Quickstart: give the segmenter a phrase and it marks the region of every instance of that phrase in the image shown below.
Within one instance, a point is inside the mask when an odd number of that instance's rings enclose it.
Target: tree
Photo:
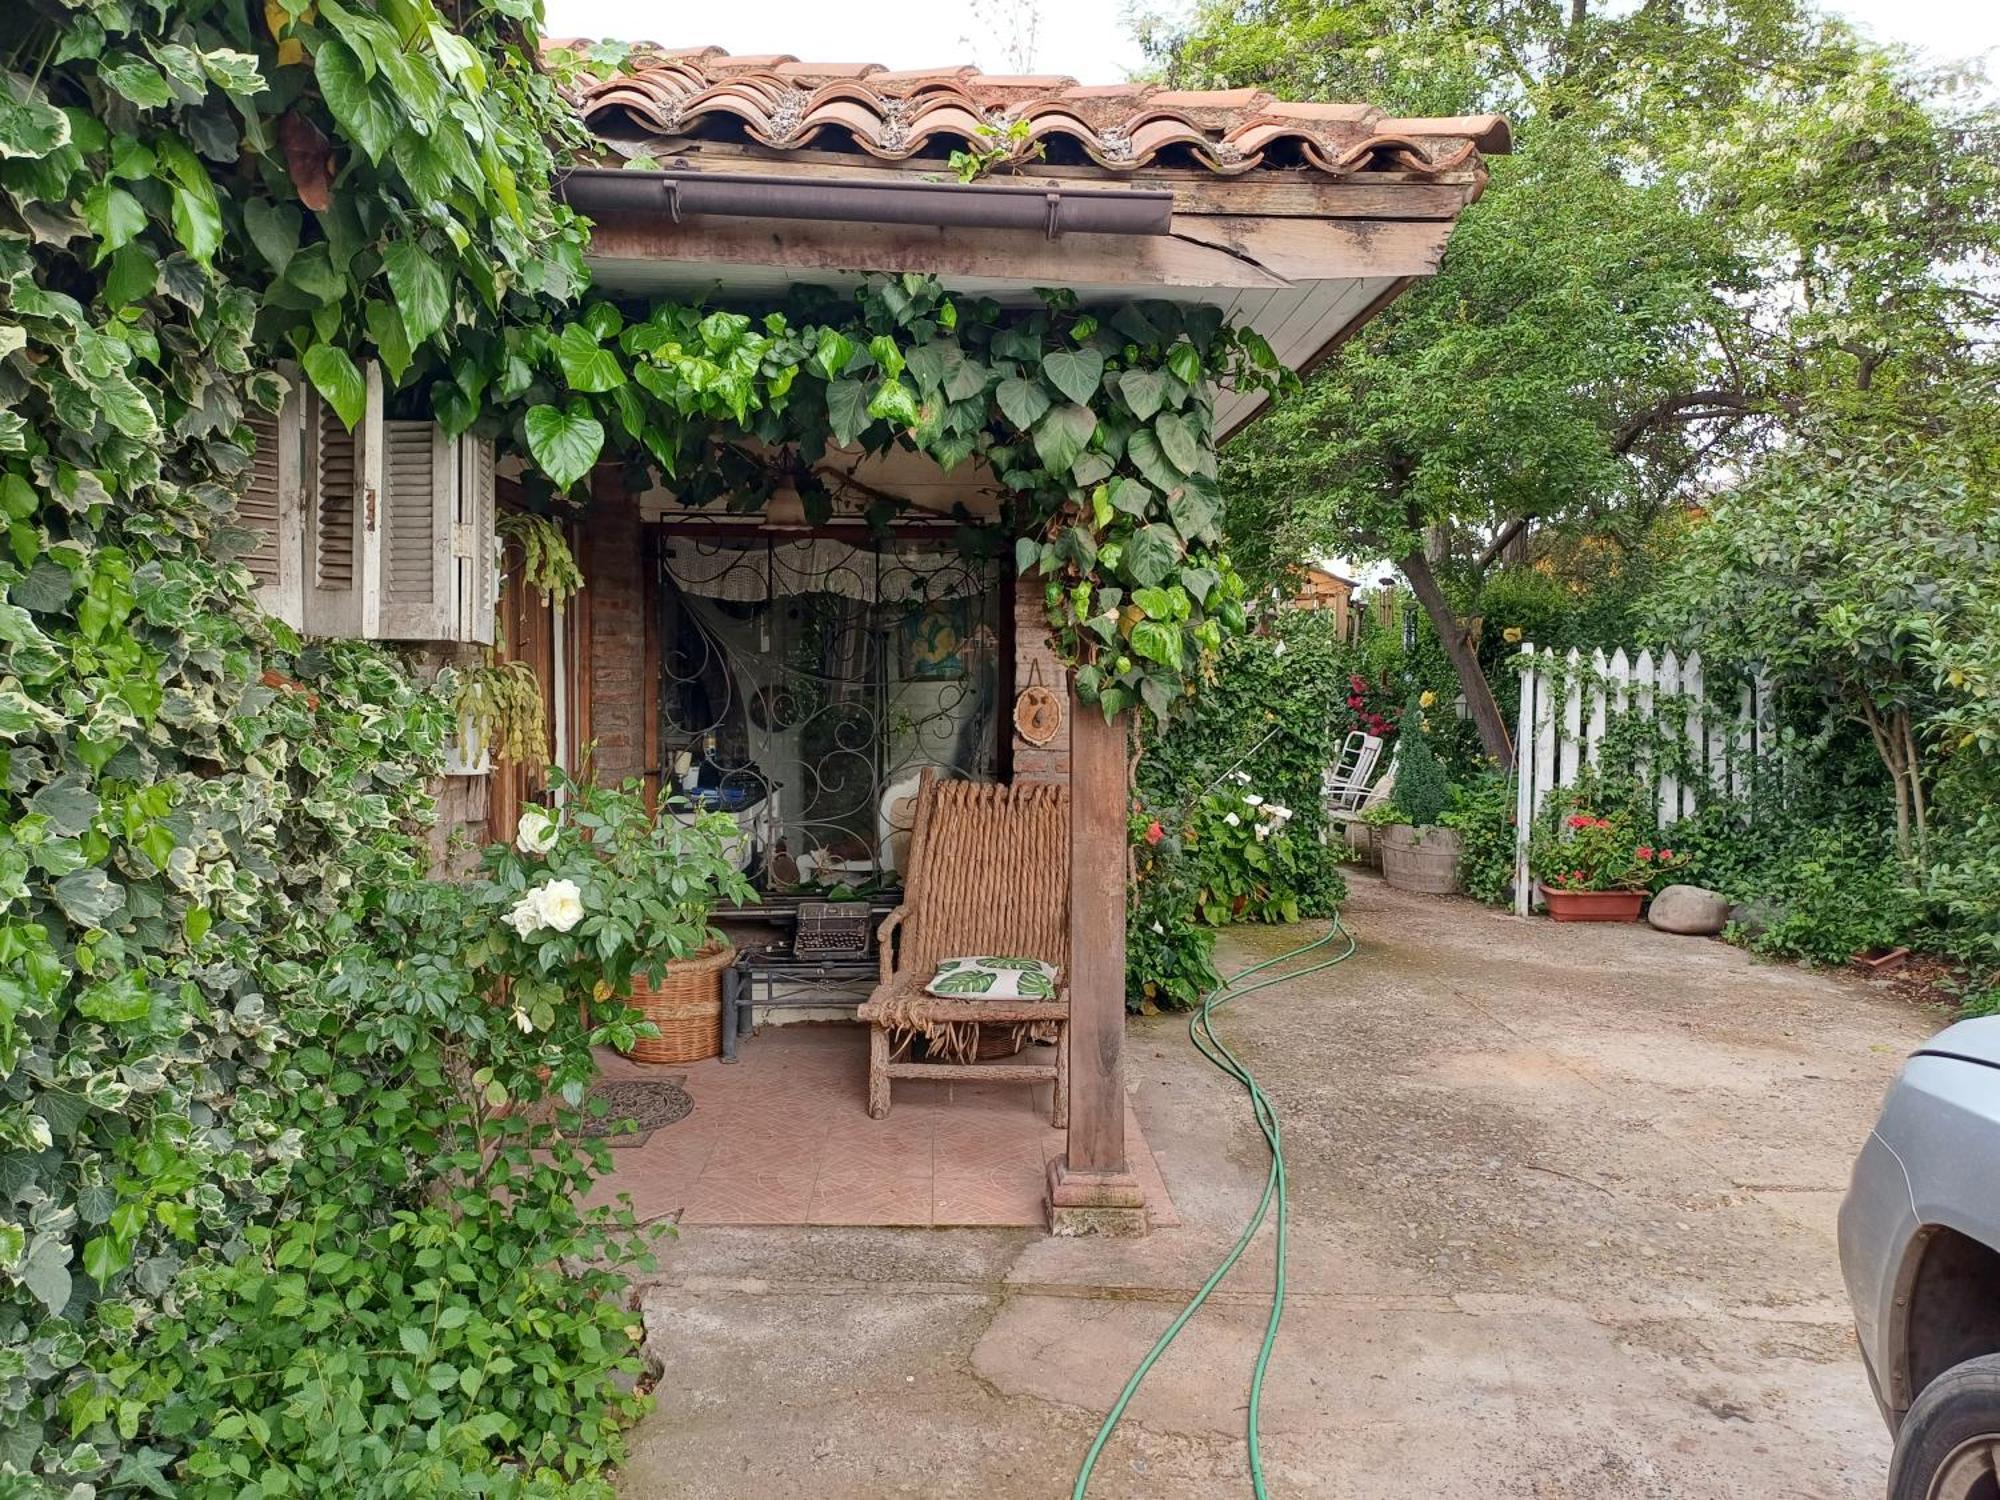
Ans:
[[[1826,445],[1766,463],[1756,478],[1720,498],[1706,523],[1692,529],[1659,600],[1659,623],[1670,637],[1696,644],[1712,659],[1754,661],[1784,681],[1816,687],[1836,711],[1864,725],[1893,787],[1898,852],[1915,866],[1927,863],[1932,825],[1930,786],[1935,767],[1927,742],[1961,724],[1991,723],[1990,707],[1982,700],[1994,667],[1976,663],[1994,644],[1991,600],[2000,596],[2000,506],[1992,491],[1968,487],[1966,472],[1948,444],[1906,442],[1886,455]]]
[[[1323,7],[1301,0],[1271,0],[1244,10],[1208,5],[1185,32],[1148,37],[1172,81],[1193,87],[1255,83],[1292,96],[1370,100],[1402,113],[1508,112],[1522,153],[1492,162],[1492,188],[1462,219],[1439,275],[1409,292],[1309,383],[1305,395],[1240,437],[1226,474],[1233,534],[1266,539],[1237,553],[1251,575],[1333,552],[1397,561],[1447,646],[1488,754],[1505,758],[1509,740],[1457,608],[1507,545],[1537,530],[1587,527],[1624,542],[1801,432],[1923,431],[1938,421],[1933,391],[1983,367],[1981,336],[2000,307],[1990,293],[2000,185],[1993,110],[1966,104],[1954,75],[1918,72],[1796,0],[1652,0],[1618,14],[1600,0],[1518,6],[1475,0],[1441,10],[1415,0]]]

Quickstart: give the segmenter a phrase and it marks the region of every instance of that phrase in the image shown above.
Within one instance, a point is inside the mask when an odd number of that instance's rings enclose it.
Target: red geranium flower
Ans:
[[[1674,852],[1670,849],[1661,849],[1660,854],[1661,859],[1670,860],[1675,858]]]
[[[1143,835],[1148,845],[1157,845],[1164,836],[1164,830],[1160,821],[1156,819],[1150,822]]]
[[[1642,861],[1651,861],[1654,855],[1654,851],[1651,846],[1639,845],[1635,851],[1636,857]]]

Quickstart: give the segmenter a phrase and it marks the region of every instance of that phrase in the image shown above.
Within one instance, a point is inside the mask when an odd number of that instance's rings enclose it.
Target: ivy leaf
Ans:
[[[1057,475],[1066,473],[1082,453],[1097,425],[1096,415],[1085,406],[1071,405],[1056,408],[1048,412],[1034,428],[1033,439],[1036,450],[1044,468]]]
[[[893,340],[887,335],[877,335],[869,340],[868,350],[886,378],[892,380],[898,377],[905,367],[905,358]]]
[[[1174,569],[1180,558],[1181,549],[1179,540],[1171,527],[1156,523],[1138,529],[1126,545],[1122,559],[1125,571],[1137,584],[1148,586],[1161,584]]]
[[[826,397],[830,429],[837,446],[846,447],[852,444],[869,423],[867,387],[860,380],[844,379],[832,382],[827,389]]]
[[[134,196],[109,181],[100,180],[85,195],[81,204],[84,220],[100,243],[92,265],[98,264],[128,243],[146,227],[147,217],[144,208]]]
[[[1001,382],[995,392],[995,398],[1004,416],[1020,431],[1028,432],[1053,403],[1045,388],[1039,380],[1012,377]]]
[[[553,348],[566,382],[572,390],[582,393],[601,393],[610,391],[625,383],[626,376],[614,353],[602,346],[590,328],[582,323],[570,323],[554,341]]]
[[[1203,374],[1201,355],[1191,343],[1182,342],[1176,344],[1168,353],[1168,366],[1175,376],[1191,387],[1199,385]]]
[[[905,427],[915,427],[922,417],[914,394],[898,379],[892,377],[884,381],[869,402],[867,410],[869,416],[891,421]]]
[[[1113,507],[1122,513],[1137,517],[1145,516],[1154,497],[1153,492],[1142,482],[1126,477],[1119,477],[1111,482],[1108,488],[1108,496]]]
[[[108,1285],[115,1276],[130,1265],[132,1252],[130,1245],[111,1235],[98,1235],[85,1242],[83,1250],[83,1269],[100,1286]]]
[[[1097,392],[1104,370],[1104,357],[1099,351],[1088,347],[1078,350],[1056,350],[1046,353],[1041,360],[1042,373],[1072,402],[1082,405],[1088,404]]]
[[[72,1279],[68,1269],[69,1251],[66,1243],[59,1235],[43,1234],[35,1237],[17,1273],[19,1279],[51,1315],[59,1313],[70,1302]]]
[[[395,306],[372,298],[365,307],[365,320],[377,352],[393,383],[399,384],[413,360],[406,324]]]
[[[319,343],[307,351],[302,361],[305,372],[318,392],[331,404],[345,427],[352,431],[365,414],[367,394],[364,378],[346,351],[334,345]]]
[[[78,1013],[90,1019],[114,1025],[127,1024],[148,1018],[154,1002],[143,971],[127,969],[108,980],[88,987],[75,1001]]]
[[[101,927],[105,921],[123,909],[126,903],[125,890],[108,879],[101,869],[91,867],[70,872],[53,885],[54,899],[73,923],[86,928]]]
[[[829,382],[834,381],[846,367],[854,354],[856,348],[850,339],[833,329],[822,329],[818,335],[812,360],[821,375]]]
[[[384,270],[396,299],[411,349],[416,349],[442,328],[450,308],[449,288],[445,275],[428,252],[416,240],[404,239],[392,243],[383,254]],[[623,383],[621,371],[613,384]],[[595,386],[588,389],[603,390],[611,386]],[[611,367],[617,371],[615,359]]]
[[[152,405],[134,382],[120,370],[95,380],[93,389],[101,410],[113,428],[128,437],[144,440],[157,436],[158,421]]]
[[[321,40],[314,58],[314,72],[326,104],[345,133],[362,149],[372,163],[379,163],[396,138],[395,122],[387,106],[376,96],[360,56],[340,38],[329,37]]]
[[[1135,624],[1131,634],[1131,644],[1135,653],[1178,672],[1183,665],[1183,634],[1178,625],[1146,618]]]
[[[1156,370],[1127,369],[1118,376],[1118,389],[1134,415],[1142,422],[1151,419],[1164,404],[1167,393],[1167,377]]]
[[[244,206],[245,227],[253,245],[275,271],[282,276],[298,248],[303,218],[294,206],[254,196]]]
[[[59,834],[69,837],[80,835],[89,829],[99,810],[99,799],[79,776],[67,775],[44,787],[31,798],[29,804],[33,811],[48,818],[51,827]]]
[[[168,105],[172,99],[172,93],[166,79],[157,68],[141,59],[127,55],[99,67],[99,78],[126,100],[142,109],[159,108]]]
[[[1021,536],[1016,539],[1015,546],[1016,573],[1025,573],[1041,560],[1043,549],[1042,543],[1036,538],[1031,536]]]
[[[1126,453],[1128,458],[1155,488],[1162,491],[1171,491],[1184,483],[1184,476],[1168,461],[1152,428],[1142,427],[1132,433],[1127,443]]]
[[[53,106],[24,78],[10,71],[0,72],[0,159],[12,157],[41,158],[70,143],[71,133],[69,117]]]
[[[1171,496],[1168,503],[1169,513],[1177,530],[1190,544],[1213,540],[1217,533],[1215,504],[1189,485]]]
[[[573,404],[566,412],[549,405],[532,406],[523,420],[530,454],[558,489],[566,489],[590,472],[602,449],[606,433],[581,402]]]
[[[1166,457],[1182,474],[1193,475],[1201,469],[1201,449],[1196,422],[1183,414],[1169,413],[1160,417],[1154,424],[1153,430]]]

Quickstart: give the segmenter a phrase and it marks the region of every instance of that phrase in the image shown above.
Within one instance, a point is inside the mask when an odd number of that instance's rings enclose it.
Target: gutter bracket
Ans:
[[[1046,193],[1047,213],[1046,237],[1051,240],[1057,239],[1062,232],[1061,218],[1062,196],[1060,192],[1052,190]]]

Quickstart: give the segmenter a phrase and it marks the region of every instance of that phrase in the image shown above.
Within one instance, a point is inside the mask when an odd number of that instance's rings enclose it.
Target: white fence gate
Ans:
[[[1630,713],[1659,724],[1685,740],[1687,752],[1652,769],[1661,826],[1691,815],[1710,797],[1748,797],[1754,771],[1776,740],[1769,684],[1761,674],[1739,686],[1733,712],[1708,701],[1699,651],[1680,661],[1670,649],[1657,658],[1645,649],[1633,661],[1621,647],[1607,659],[1601,648],[1585,657],[1573,649],[1563,656],[1522,644],[1520,712],[1516,740],[1517,773],[1515,911],[1526,916],[1530,904],[1529,847],[1534,822],[1552,789],[1574,785],[1583,769],[1597,765],[1609,724]]]

